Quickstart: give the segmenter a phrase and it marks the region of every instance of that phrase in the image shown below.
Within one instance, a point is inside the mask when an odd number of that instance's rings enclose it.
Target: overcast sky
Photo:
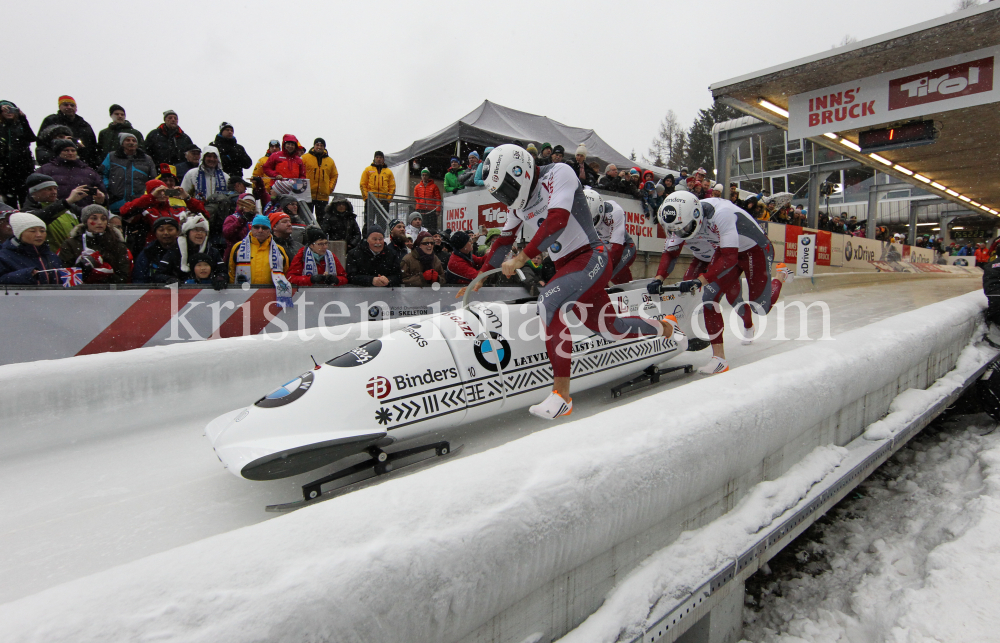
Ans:
[[[164,109],[177,110],[182,128],[201,146],[213,140],[221,121],[233,122],[237,138],[255,161],[266,151],[267,140],[292,132],[309,148],[316,136],[324,137],[341,174],[338,192],[357,192],[359,176],[377,148],[390,154],[460,118],[486,99],[516,109],[547,116],[572,126],[592,128],[622,153],[644,153],[667,109],[673,109],[685,126],[710,102],[709,84],[829,49],[849,34],[861,40],[940,16],[951,10],[955,0],[770,0],[766,3],[726,0],[711,2],[471,2],[317,2],[231,1],[216,0],[126,3],[106,0],[35,2],[13,1],[4,7],[4,64],[0,96],[21,106],[35,130],[45,116],[56,111],[58,95],[71,94],[96,132],[107,126],[109,104],[123,104],[130,122],[144,133],[161,123]]]

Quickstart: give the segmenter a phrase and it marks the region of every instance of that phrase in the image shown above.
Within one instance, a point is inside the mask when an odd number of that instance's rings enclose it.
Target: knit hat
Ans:
[[[222,122],[219,127],[219,133],[221,134],[225,129],[229,129],[234,131],[234,128],[230,123],[226,122]]]
[[[311,245],[319,240],[328,239],[327,233],[317,226],[308,226],[305,231],[305,237],[306,245]]]
[[[51,148],[54,155],[59,155],[64,149],[69,148],[78,149],[77,143],[71,139],[58,139],[52,142]]]
[[[585,158],[586,157],[588,153],[587,149],[585,145],[581,143],[577,148],[575,153],[576,155],[580,155],[582,154]]]
[[[430,170],[426,167],[421,170],[421,175],[426,174],[430,174]]]
[[[164,182],[157,179],[154,179],[147,181],[145,185],[147,194],[150,194],[159,187],[166,187],[166,184]]]
[[[397,225],[401,224],[405,225],[402,220],[398,219],[393,219],[388,222],[387,229],[391,231]]]
[[[15,212],[9,215],[9,223],[13,231],[14,237],[19,241],[23,232],[31,228],[36,227],[47,228],[46,224],[38,217],[30,213],[22,212]]]
[[[156,219],[152,226],[152,231],[154,232],[160,227],[167,225],[173,225],[176,229],[180,227],[178,222],[176,218],[169,216],[164,216]]]
[[[540,148],[539,152],[543,151],[546,149],[550,149],[552,148],[551,144],[547,142],[543,142]]]
[[[382,156],[384,159],[384,155],[382,151],[378,151],[378,150],[374,152],[373,158],[375,157]]]
[[[470,238],[469,234],[464,231],[460,230],[452,233],[450,240],[452,245],[455,250],[459,250],[465,246],[469,242]]]
[[[367,226],[367,231],[366,236],[369,236],[374,233],[378,233],[384,236],[385,232],[382,227],[377,224],[371,224]]]
[[[258,213],[252,221],[252,226],[265,226],[270,229],[271,225],[270,219],[268,217]]]
[[[189,231],[196,229],[202,229],[207,233],[209,230],[209,224],[207,220],[203,215],[197,214],[191,214],[185,219],[181,229],[181,235],[186,236]],[[178,244],[180,256],[180,268],[182,272],[189,272],[193,263],[189,264],[188,255],[189,248],[187,242]],[[204,253],[208,246],[208,239],[207,235],[198,248],[196,253]]]
[[[326,146],[326,140],[321,137],[317,137],[314,141],[314,147],[317,143],[321,143],[325,148]]]
[[[202,252],[198,252],[191,255],[189,262],[189,264],[192,270],[197,264],[202,263],[206,263],[211,267],[214,263],[210,255]]]
[[[290,194],[293,186],[293,182],[289,180],[277,180],[272,182],[271,188],[273,192],[275,192],[280,195]]]
[[[640,174],[639,173],[638,169],[634,168],[632,168],[629,170],[629,174],[638,176]]]
[[[252,193],[243,193],[238,196],[237,201],[248,201],[255,204],[256,200]]]
[[[696,176],[698,174],[707,175],[707,171],[702,167],[699,167],[695,172]]]
[[[58,102],[58,106],[65,102],[72,103],[75,107],[76,102],[74,98],[68,95],[64,95],[59,97]]]
[[[526,151],[535,155],[539,153],[537,148],[533,143],[529,143],[526,148]],[[488,154],[493,148],[487,148],[485,153]]]
[[[202,229],[209,232],[209,224],[206,218],[202,214],[188,213],[188,215],[185,219],[180,233],[185,234],[190,231],[196,229]]]
[[[172,115],[177,116],[177,114],[174,110],[170,109],[164,112],[163,111],[163,116],[164,120],[165,120],[167,116]]]
[[[286,213],[282,211],[276,211],[278,212],[273,212],[269,215],[269,219],[272,230],[277,224],[277,223],[286,218],[290,220],[290,216]]]
[[[109,108],[109,115],[111,115],[116,111],[121,111],[125,114],[125,109],[121,106],[117,104],[112,104]]]
[[[123,145],[126,138],[134,138],[138,143],[138,138],[134,134],[130,132],[123,132],[118,135],[119,143],[121,145]]]
[[[716,190],[723,191],[724,189],[721,183],[716,183],[713,188],[713,190]]]
[[[451,164],[452,163],[459,163],[461,162],[459,158],[454,156],[450,159]]]
[[[414,240],[414,247],[419,246],[421,242],[425,239],[429,239],[433,240],[432,235],[428,232],[420,232]]]
[[[565,148],[561,145],[557,145],[553,147],[553,154],[564,154],[565,152]]]
[[[28,190],[28,194],[32,195],[37,191],[51,187],[58,187],[58,185],[51,176],[39,173],[32,173],[26,180],[25,184]]]
[[[106,218],[111,219],[108,210],[101,205],[97,204],[91,204],[83,208],[80,215],[80,219],[81,223],[86,223],[90,216],[97,214],[103,214]]]
[[[412,225],[414,219],[418,218],[423,219],[422,213],[418,211],[414,211],[409,214],[407,218],[408,223]]]
[[[473,158],[480,159],[480,157],[477,151],[473,150],[468,154],[468,158]]]

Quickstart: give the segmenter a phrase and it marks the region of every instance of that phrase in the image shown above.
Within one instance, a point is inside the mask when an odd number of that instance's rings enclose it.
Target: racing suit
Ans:
[[[612,200],[605,200],[605,206],[610,205],[610,212],[602,216],[595,226],[599,238],[609,247],[609,258],[611,265],[610,278],[610,284],[620,284],[629,282],[633,279],[630,268],[636,257],[636,245],[625,229],[626,217],[625,212],[619,204]]]

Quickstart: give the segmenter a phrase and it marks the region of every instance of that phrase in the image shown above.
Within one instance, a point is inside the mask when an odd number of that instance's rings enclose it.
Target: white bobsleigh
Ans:
[[[535,300],[504,303],[473,303],[466,308],[430,316],[377,340],[370,341],[307,372],[259,399],[251,406],[222,415],[208,425],[205,432],[221,461],[232,473],[250,480],[273,480],[300,474],[362,452],[385,455],[381,448],[438,433],[445,429],[534,404],[547,397],[553,380]],[[574,330],[572,385],[574,392],[596,387],[679,357],[689,347],[687,337],[608,340],[580,326]],[[610,294],[621,315],[641,315],[658,318],[673,314],[687,335],[700,297],[673,292],[651,296],[643,289]],[[333,410],[336,420],[322,422]]]

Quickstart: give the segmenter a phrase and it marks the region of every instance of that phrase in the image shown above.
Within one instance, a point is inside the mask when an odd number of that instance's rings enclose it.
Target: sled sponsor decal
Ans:
[[[386,378],[382,376],[374,376],[368,380],[366,390],[371,397],[381,400],[388,396],[392,390],[391,382]]]
[[[495,332],[490,332],[488,337],[482,335],[473,343],[473,348],[477,361],[490,372],[497,372],[499,363],[499,369],[506,369],[510,363],[512,352],[509,343],[499,334]]]
[[[314,382],[314,374],[310,371],[288,382],[255,403],[255,405],[261,408],[273,408],[283,406],[294,401],[304,395]]]
[[[379,340],[374,340],[328,361],[327,364],[338,367],[350,367],[359,366],[367,363],[374,359],[380,352],[382,347],[382,342]]]

